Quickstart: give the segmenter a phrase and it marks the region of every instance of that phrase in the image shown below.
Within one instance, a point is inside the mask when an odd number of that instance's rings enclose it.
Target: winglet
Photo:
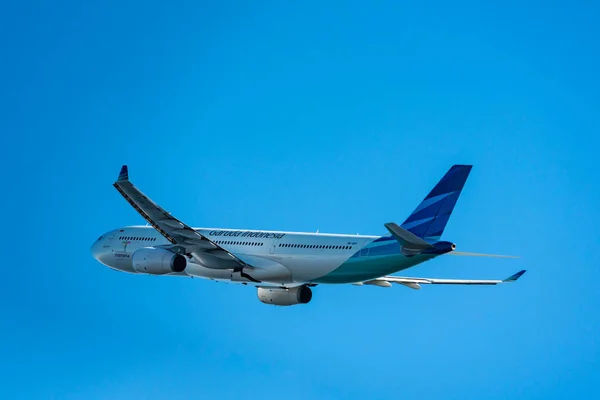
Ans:
[[[502,281],[503,282],[507,283],[508,282],[514,282],[518,280],[526,271],[527,270],[522,270],[518,272],[507,278]]]
[[[123,165],[120,171],[117,181],[125,181],[129,180],[128,173],[128,169],[127,165]]]

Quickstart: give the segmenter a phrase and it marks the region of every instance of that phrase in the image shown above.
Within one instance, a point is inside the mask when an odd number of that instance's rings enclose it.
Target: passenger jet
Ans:
[[[309,303],[312,298],[312,287],[327,284],[348,284],[387,287],[397,283],[416,290],[427,284],[490,285],[513,282],[526,272],[522,270],[503,280],[476,280],[421,278],[390,275],[443,255],[484,256],[508,258],[512,256],[458,252],[453,242],[439,240],[471,170],[471,165],[454,165],[401,225],[392,222],[384,225],[389,234],[381,236],[332,234],[210,228],[192,228],[173,216],[151,200],[130,182],[127,166],[123,166],[114,187],[147,222],[150,226],[129,226],[113,230],[101,236],[93,245],[91,250],[93,257],[101,263],[115,270],[136,274],[169,275],[200,278],[256,286],[259,300],[263,303],[284,306]]]

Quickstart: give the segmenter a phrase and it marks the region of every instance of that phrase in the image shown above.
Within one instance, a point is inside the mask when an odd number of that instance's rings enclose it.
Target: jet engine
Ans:
[[[300,287],[286,288],[281,288],[259,287],[257,293],[258,298],[262,303],[281,306],[286,306],[300,304],[305,304],[310,302],[312,298],[312,290],[307,286],[298,286]]]
[[[135,251],[132,256],[132,262],[134,270],[140,273],[144,273],[158,275],[166,274],[174,272],[182,272],[186,269],[187,262],[186,258],[182,255],[171,252],[162,248],[147,247]]]

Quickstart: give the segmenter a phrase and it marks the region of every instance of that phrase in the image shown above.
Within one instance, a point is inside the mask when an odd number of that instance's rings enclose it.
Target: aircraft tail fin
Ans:
[[[449,170],[401,226],[415,235],[429,241],[437,241],[441,236],[472,168],[472,165],[454,165]]]

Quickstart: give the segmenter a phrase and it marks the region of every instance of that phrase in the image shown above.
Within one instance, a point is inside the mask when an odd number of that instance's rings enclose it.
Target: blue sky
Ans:
[[[4,262],[0,290],[0,393],[5,398],[111,399],[210,398],[358,398],[555,399],[597,397],[600,365],[599,260],[596,229],[600,220],[598,111],[600,103],[598,6],[590,2],[397,2],[240,2],[4,2],[0,7],[0,129],[3,139]],[[407,272],[413,276],[503,278],[522,268],[529,271],[517,284],[497,287],[427,287],[418,292],[401,287],[318,286],[310,305],[278,309],[259,303],[254,289],[185,279],[133,276],[107,270],[90,257],[89,248],[98,236],[112,228],[144,222],[110,186],[125,162],[136,185],[175,215],[193,226],[382,234],[387,221],[401,222],[453,163],[475,165],[442,239],[454,241],[461,250],[522,255],[519,261],[444,257]]]

